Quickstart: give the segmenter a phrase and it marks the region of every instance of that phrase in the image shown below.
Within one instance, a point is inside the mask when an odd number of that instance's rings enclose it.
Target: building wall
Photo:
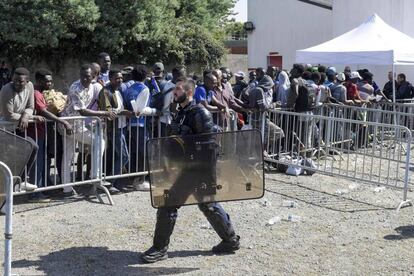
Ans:
[[[248,0],[248,21],[254,22],[255,30],[248,34],[248,68],[267,67],[267,55],[271,52],[279,52],[283,57],[283,68],[289,69],[295,61],[295,51],[321,43],[332,38],[332,11],[295,0]]]
[[[332,20],[333,30],[333,37],[338,36],[356,27],[366,20],[370,16],[375,13],[379,15],[386,23],[412,37],[414,37],[414,16],[412,16],[414,9],[414,0],[409,0],[333,0],[333,16]],[[367,68],[373,72],[376,81],[383,86],[387,80],[387,72],[392,70],[392,66],[373,66],[361,64],[357,66],[351,66],[352,70]],[[407,79],[414,82],[414,66],[396,66],[396,72],[398,73],[402,72],[407,74]]]
[[[222,65],[227,67],[234,73],[238,72],[239,71],[247,72],[248,68],[247,63],[247,55],[243,54],[228,54],[224,60],[223,59]],[[232,82],[234,80],[233,78]]]

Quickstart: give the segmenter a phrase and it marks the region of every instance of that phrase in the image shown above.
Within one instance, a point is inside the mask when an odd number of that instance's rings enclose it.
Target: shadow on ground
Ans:
[[[40,274],[61,276],[70,275],[171,275],[192,272],[198,270],[198,268],[184,267],[163,267],[162,263],[152,264],[142,264],[139,258],[140,253],[128,251],[110,250],[106,247],[75,247],[49,253],[48,255],[40,256],[40,260],[34,261],[24,259],[13,261],[12,265],[12,269],[23,268],[35,270]],[[205,251],[177,251],[170,253],[171,257],[179,257],[205,255]]]
[[[393,234],[384,236],[384,239],[389,240],[402,240],[407,239],[414,238],[414,225],[409,225],[407,226],[401,226],[394,229],[397,233],[398,234]]]
[[[355,212],[373,211],[384,210],[392,210],[396,208],[386,206],[382,206],[349,198],[339,194],[333,194],[296,183],[292,183],[272,178],[268,179],[277,183],[272,189],[266,188],[266,192],[277,194],[297,200],[305,203],[334,211],[354,213]]]

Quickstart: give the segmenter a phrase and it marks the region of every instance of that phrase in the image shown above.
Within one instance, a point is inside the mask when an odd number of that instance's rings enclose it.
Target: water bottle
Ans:
[[[289,207],[291,208],[296,207],[298,206],[297,202],[290,200],[285,200],[282,202],[282,206],[285,207]]]
[[[263,198],[260,202],[260,204],[264,207],[266,207],[271,206],[271,202],[265,198]]]
[[[270,219],[269,220],[269,221],[265,224],[269,226],[273,225],[278,222],[282,220],[281,219],[279,216],[276,216]]]
[[[299,222],[301,219],[301,217],[296,215],[290,214],[289,214],[287,218],[287,221],[294,222]]]

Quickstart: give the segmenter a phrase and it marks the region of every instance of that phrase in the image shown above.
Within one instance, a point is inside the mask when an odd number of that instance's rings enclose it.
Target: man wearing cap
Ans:
[[[370,80],[372,81],[373,76],[374,75],[367,70],[365,69],[360,71],[361,80],[358,81],[357,86],[361,96],[364,99],[372,99],[374,95],[374,87],[367,81]]]
[[[330,100],[334,102],[336,101],[344,104],[351,105],[353,104],[353,101],[347,99],[347,90],[343,83],[345,80],[345,74],[343,73],[336,74],[328,73],[327,76],[328,83],[327,86],[330,89],[332,98],[334,98]]]
[[[235,79],[236,81],[233,87],[234,96],[240,99],[240,96],[242,92],[248,85],[245,81],[244,79],[245,75],[244,72],[240,71],[239,70],[236,74],[235,72]]]
[[[369,101],[364,100],[360,95],[357,85],[358,81],[362,79],[360,75],[357,71],[354,71],[350,73],[350,75],[349,80],[344,83],[345,88],[346,86],[347,92],[347,97],[349,100],[353,100],[355,103],[359,104],[368,103]]]
[[[145,83],[145,85],[149,88],[150,92],[150,95],[153,96],[163,91],[164,87],[167,82],[164,77],[164,67],[163,63],[159,62],[156,62],[153,66],[152,70],[152,74],[151,78],[147,79]]]

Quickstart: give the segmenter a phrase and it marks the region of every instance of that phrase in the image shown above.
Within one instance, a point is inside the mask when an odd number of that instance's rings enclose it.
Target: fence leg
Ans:
[[[92,159],[92,179],[99,179],[99,182],[95,184],[94,185],[92,190],[100,202],[100,203],[104,203],[99,193],[98,189],[99,189],[103,190],[106,195],[107,195],[110,205],[114,205],[114,203],[110,194],[107,188],[103,185],[101,167],[102,169],[102,155],[104,147],[103,143],[105,142],[100,138],[103,137],[103,130],[99,127],[98,126],[96,131],[98,132],[96,146],[93,146],[92,151],[93,158]]]
[[[0,169],[3,176],[5,180],[4,185],[5,185],[6,199],[6,205],[5,228],[5,244],[4,267],[4,276],[11,276],[11,264],[12,256],[11,258],[12,248],[12,230],[13,208],[13,179],[12,174],[9,168],[2,162],[0,162]]]
[[[411,138],[411,133],[407,133],[408,137],[407,148],[406,156],[405,169],[404,183],[403,198],[402,202],[399,204],[396,210],[398,212],[404,206],[413,206],[412,201],[407,199],[408,188],[409,178],[410,170],[409,172],[410,166],[410,157],[411,149],[410,151],[411,146],[411,142],[412,136]]]

